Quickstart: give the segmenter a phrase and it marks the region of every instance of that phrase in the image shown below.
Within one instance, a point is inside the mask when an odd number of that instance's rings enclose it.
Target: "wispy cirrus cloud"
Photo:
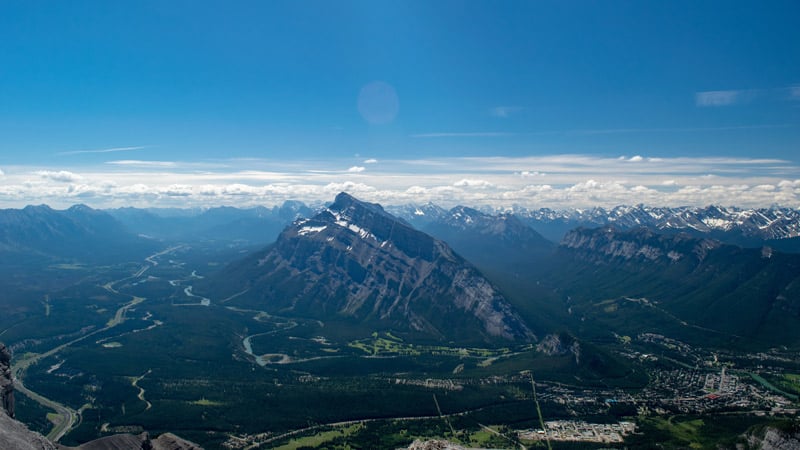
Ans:
[[[747,103],[753,101],[768,101],[775,102],[788,100],[800,100],[800,85],[792,85],[784,87],[776,88],[726,90],[704,91],[695,93],[695,98],[696,106],[701,107],[719,107],[730,106]]]
[[[503,132],[432,132],[430,133],[425,133],[411,134],[410,137],[415,138],[459,138],[482,137],[500,137],[513,136],[517,133]]]
[[[489,109],[489,114],[494,117],[501,118],[507,118],[520,112],[522,112],[525,108],[518,106],[497,106]]]
[[[114,161],[108,161],[105,163],[110,165],[125,166],[152,167],[175,167],[179,164],[174,161],[162,161],[140,160],[116,160]]]
[[[83,150],[79,150],[60,152],[56,154],[64,156],[69,155],[85,154],[106,153],[110,153],[132,151],[141,150],[147,148],[147,146],[133,146],[129,147],[117,147],[101,149]]]
[[[714,107],[729,106],[737,104],[747,100],[749,90],[719,90],[717,91],[711,91],[695,92],[695,102],[697,107]]]
[[[364,171],[365,171],[365,167],[361,166],[351,166],[347,171],[347,172],[352,173],[360,173]]]
[[[731,131],[748,130],[789,128],[800,126],[796,124],[767,124],[739,125],[708,127],[674,127],[652,128],[620,128],[598,129],[587,129],[565,130],[561,133],[568,134],[583,134],[587,135],[600,134],[638,134],[661,133],[693,133],[708,132]],[[557,133],[555,132],[541,132],[544,133]]]
[[[440,132],[418,133],[408,135],[413,138],[476,138],[509,137],[551,136],[596,135],[631,134],[685,133],[732,132],[748,130],[792,128],[800,128],[800,124],[784,123],[776,124],[751,124],[708,127],[666,127],[644,128],[621,128],[585,129],[536,130],[515,132]],[[800,99],[800,92],[798,92],[798,99]]]

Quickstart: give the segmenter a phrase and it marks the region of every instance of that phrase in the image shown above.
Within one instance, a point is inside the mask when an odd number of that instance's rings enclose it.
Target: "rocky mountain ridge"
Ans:
[[[554,242],[558,242],[567,231],[579,227],[591,228],[612,225],[619,229],[629,229],[645,227],[664,232],[685,232],[698,236],[725,237],[743,244],[756,244],[760,241],[800,238],[800,210],[786,207],[751,208],[726,207],[715,205],[700,207],[661,207],[639,204],[635,205],[622,205],[611,208],[602,207],[553,209],[549,208],[531,209],[519,206],[504,208],[486,206],[473,209],[492,216],[513,215]],[[420,228],[432,223],[447,221],[452,212],[462,207],[453,208],[449,211],[430,203],[423,205],[407,205],[386,207],[392,212]]]
[[[682,259],[691,259],[699,262],[703,260],[709,251],[718,248],[722,245],[719,241],[708,239],[700,239],[684,234],[658,234],[646,228],[641,228],[628,231],[620,231],[609,225],[600,229],[591,229],[579,228],[568,233],[561,242],[561,247],[579,251],[589,259],[620,258],[626,260],[640,258],[651,261],[668,261],[675,262]]]
[[[800,210],[780,207],[760,208],[746,208],[726,207],[713,205],[704,207],[656,207],[638,204],[633,206],[619,206],[609,209],[602,208],[553,210],[546,208],[531,210],[524,208],[514,208],[509,211],[535,228],[546,227],[568,229],[580,226],[593,227],[612,225],[620,229],[629,229],[645,227],[667,232],[683,231],[696,235],[714,235],[733,234],[744,242],[755,240],[776,240],[800,237]]]
[[[150,249],[154,248],[154,244],[128,231],[121,223],[105,212],[93,209],[85,205],[77,205],[65,210],[55,210],[45,205],[28,206],[23,209],[0,209],[0,262],[10,261],[13,265],[27,260],[56,259],[83,262],[106,262],[119,259],[122,254],[129,254],[136,258],[145,256]]]
[[[797,285],[800,266],[800,255],[775,251],[768,247],[744,248],[686,234],[660,234],[649,229],[619,230],[612,227],[590,229],[581,228],[568,233],[555,253],[544,279],[564,288],[570,313],[593,325],[610,319],[616,329],[624,329],[628,333],[642,332],[646,329],[658,329],[665,334],[671,332],[680,334],[687,340],[696,338],[705,342],[728,335],[733,339],[749,339],[776,344],[796,339],[800,312],[800,292]]]
[[[269,208],[261,206],[250,208],[239,208],[224,206],[205,209],[159,209],[119,208],[106,211],[133,232],[158,239],[171,240],[177,239],[186,240],[198,239],[233,240],[242,240],[257,243],[268,243],[273,241],[284,227],[296,219],[313,215],[315,210],[298,201],[286,201],[282,205]]]
[[[221,277],[227,285],[233,284],[230,294],[245,289],[249,292],[238,298],[249,298],[276,313],[308,315],[319,318],[339,317],[357,321],[380,324],[389,328],[421,333],[437,339],[468,338],[482,340],[531,340],[534,336],[499,291],[471,265],[443,242],[417,230],[383,210],[380,205],[362,202],[342,192],[331,205],[310,219],[300,219],[283,231],[275,244],[226,270]]]

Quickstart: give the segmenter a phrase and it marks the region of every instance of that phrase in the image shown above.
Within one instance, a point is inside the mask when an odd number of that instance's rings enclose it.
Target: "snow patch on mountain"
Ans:
[[[304,235],[312,233],[317,233],[322,231],[326,229],[328,227],[326,226],[320,226],[316,227],[310,226],[312,227],[304,227],[299,229],[297,233],[300,235]]]

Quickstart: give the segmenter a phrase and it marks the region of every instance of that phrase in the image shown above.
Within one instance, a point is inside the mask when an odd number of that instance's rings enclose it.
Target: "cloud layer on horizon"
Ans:
[[[77,167],[48,167],[14,166],[4,167],[0,181],[0,207],[14,207],[42,203],[57,207],[81,203],[100,208],[128,206],[187,207],[276,205],[288,199],[316,203],[330,201],[339,191],[347,191],[366,200],[387,204],[434,202],[446,207],[456,205],[509,207],[515,205],[531,208],[568,208],[642,203],[657,206],[703,206],[711,204],[747,207],[768,207],[773,205],[800,207],[800,170],[787,161],[772,159],[705,157],[658,158],[635,155],[604,157],[581,155],[549,155],[525,157],[473,157],[370,161],[365,167],[352,160],[280,161],[263,159],[199,161],[109,161],[101,165]]]

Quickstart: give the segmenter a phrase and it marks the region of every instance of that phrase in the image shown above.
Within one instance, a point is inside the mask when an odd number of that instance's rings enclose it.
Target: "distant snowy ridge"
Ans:
[[[547,226],[562,225],[567,228],[578,226],[593,226],[597,227],[611,225],[621,229],[629,229],[643,227],[665,231],[684,231],[707,234],[717,232],[736,233],[742,236],[766,240],[775,240],[793,238],[800,236],[800,209],[776,207],[752,209],[716,206],[698,207],[657,207],[642,205],[622,206],[607,209],[600,207],[584,209],[567,208],[558,210],[548,208],[530,209],[522,207],[502,208],[482,207],[478,209],[482,213],[494,215],[513,215],[535,228],[539,225]],[[454,218],[462,217],[466,218],[465,208],[460,206],[448,211],[429,203],[425,205],[406,205],[386,208],[391,212],[415,224],[422,222],[450,221]]]
[[[593,223],[599,225],[615,225],[621,228],[631,228],[643,226],[664,230],[672,229],[683,230],[694,230],[704,233],[715,231],[738,231],[744,236],[751,236],[763,239],[786,239],[800,236],[800,210],[788,208],[774,208],[742,209],[734,207],[711,206],[703,207],[653,207],[642,205],[634,206],[619,206],[609,210],[599,207],[586,210],[575,209],[555,210],[546,209],[530,210],[522,208],[517,208],[511,211],[520,217],[539,222],[567,221]]]

